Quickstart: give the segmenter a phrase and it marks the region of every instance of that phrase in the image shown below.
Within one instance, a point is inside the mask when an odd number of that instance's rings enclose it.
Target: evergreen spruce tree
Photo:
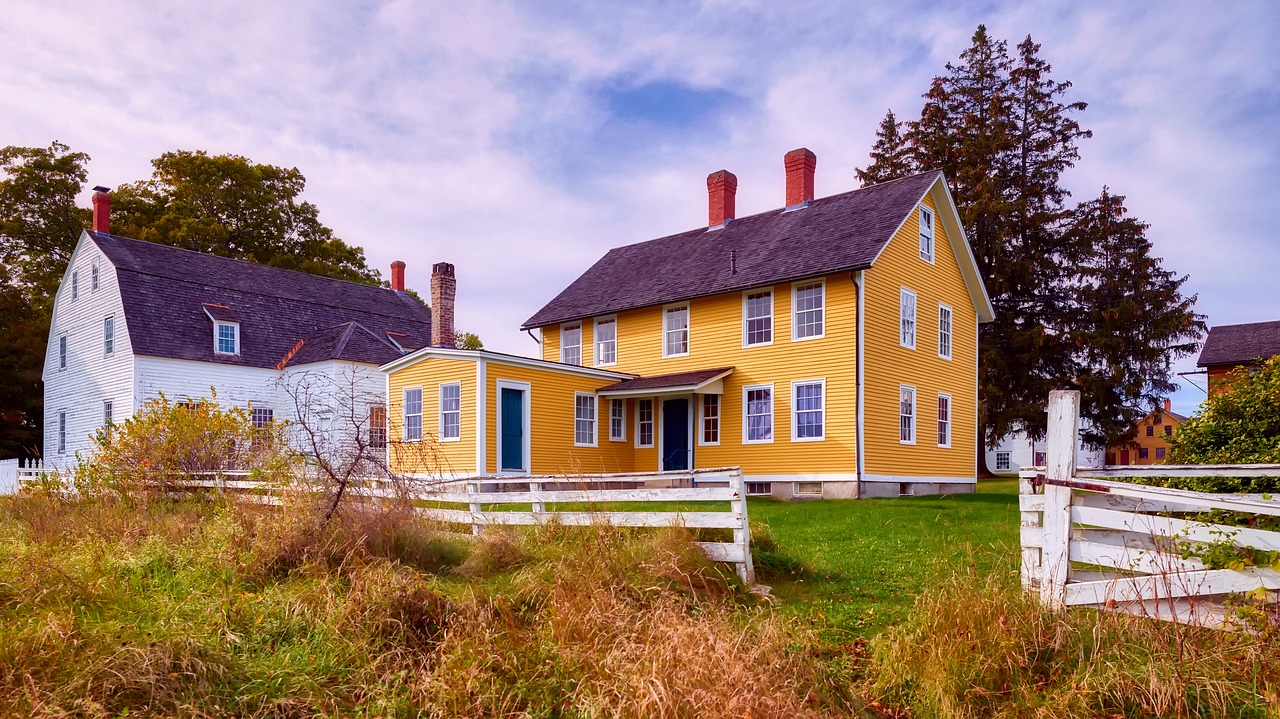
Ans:
[[[870,156],[872,161],[865,169],[857,168],[854,175],[863,187],[905,177],[917,172],[912,150],[903,131],[904,123],[898,121],[892,110],[889,110],[879,126]]]
[[[1172,376],[1173,361],[1195,352],[1205,328],[1204,317],[1193,311],[1196,296],[1184,297],[1180,289],[1187,279],[1163,268],[1163,260],[1151,255],[1152,245],[1145,233],[1150,225],[1128,216],[1123,196],[1113,195],[1105,186],[1099,198],[1079,204],[1073,214],[1071,225],[1065,235],[1068,242],[1081,251],[1074,264],[1075,275],[1071,297],[1075,310],[1068,337],[1075,350],[1079,369],[1076,383],[1082,391],[1082,408],[1092,424],[1084,438],[1100,446],[1131,437],[1135,421],[1176,389]]]

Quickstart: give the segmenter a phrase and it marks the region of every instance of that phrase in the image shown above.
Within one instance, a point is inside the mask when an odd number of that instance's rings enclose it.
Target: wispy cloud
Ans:
[[[853,168],[865,162],[875,125],[888,107],[907,117],[917,113],[929,79],[964,48],[978,22],[1014,43],[1031,33],[1060,78],[1075,81],[1074,97],[1091,103],[1083,121],[1096,132],[1067,181],[1081,200],[1110,184],[1151,227],[1157,250],[1175,271],[1192,273],[1188,286],[1214,324],[1280,318],[1280,296],[1271,280],[1280,258],[1268,181],[1280,172],[1280,56],[1268,49],[1280,25],[1267,3],[990,3],[934,6],[927,3],[631,3],[575,8],[538,3],[202,3],[123,2],[87,5],[19,0],[6,8],[6,42],[0,46],[0,144],[43,145],[56,138],[92,155],[91,183],[113,185],[147,176],[149,159],[171,148],[201,148],[301,168],[323,219],[381,268],[397,257],[409,263],[409,283],[425,288],[431,262],[446,259],[459,265],[459,325],[478,331],[494,349],[530,353],[536,348],[516,327],[609,247],[688,229],[705,221],[705,175],[726,166],[740,176],[739,211],[757,212],[782,203],[781,154],[803,144],[818,153],[818,194],[851,189]],[[1198,399],[1188,390],[1176,398],[1184,410]]]

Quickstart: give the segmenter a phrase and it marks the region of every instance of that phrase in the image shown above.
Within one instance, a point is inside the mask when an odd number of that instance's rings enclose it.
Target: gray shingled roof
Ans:
[[[90,231],[86,233],[116,268],[133,354],[267,368],[274,368],[287,357],[301,339],[310,338],[320,346],[299,348],[288,364],[300,364],[298,353],[307,361],[337,359],[382,364],[400,354],[384,336],[388,330],[405,334],[396,340],[408,348],[425,347],[430,341],[430,310],[408,295],[372,285],[349,282]],[[239,356],[214,355],[212,322],[208,312],[240,321],[241,352]]]
[[[1280,354],[1280,321],[1218,326],[1210,329],[1196,365],[1203,367],[1216,365],[1245,363],[1259,358],[1266,359]]]
[[[687,299],[844,271],[869,267],[892,235],[941,174],[932,171],[813,201],[804,209],[788,211],[780,209],[734,220],[720,230],[701,229],[613,249],[522,325],[525,329]],[[736,272],[731,268],[730,251],[736,256]]]
[[[661,375],[642,377],[626,380],[600,388],[598,392],[602,393],[613,392],[632,392],[630,391],[696,386],[732,371],[733,367],[716,368]]]

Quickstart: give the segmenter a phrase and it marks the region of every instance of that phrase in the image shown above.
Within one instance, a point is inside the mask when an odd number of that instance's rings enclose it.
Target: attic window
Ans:
[[[100,275],[99,266],[95,261],[91,267],[91,289],[96,291],[100,285]]]
[[[932,211],[922,205],[919,209],[919,233],[920,237],[919,244],[920,256],[922,260],[932,263],[934,260],[934,230],[933,215]]]
[[[215,354],[224,355],[240,355],[239,324],[231,322],[215,321],[214,326]]]

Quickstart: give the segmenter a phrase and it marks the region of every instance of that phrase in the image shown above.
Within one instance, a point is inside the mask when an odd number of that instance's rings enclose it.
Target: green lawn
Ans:
[[[815,622],[834,631],[869,636],[906,615],[914,598],[942,572],[974,563],[979,566],[1014,572],[1018,571],[1018,539],[1017,480],[981,481],[975,494],[794,503],[752,498],[749,502],[749,516],[767,524],[778,545],[778,552],[802,564],[807,571],[798,578],[768,577],[782,611],[812,613]],[[767,554],[758,561],[768,563]]]

